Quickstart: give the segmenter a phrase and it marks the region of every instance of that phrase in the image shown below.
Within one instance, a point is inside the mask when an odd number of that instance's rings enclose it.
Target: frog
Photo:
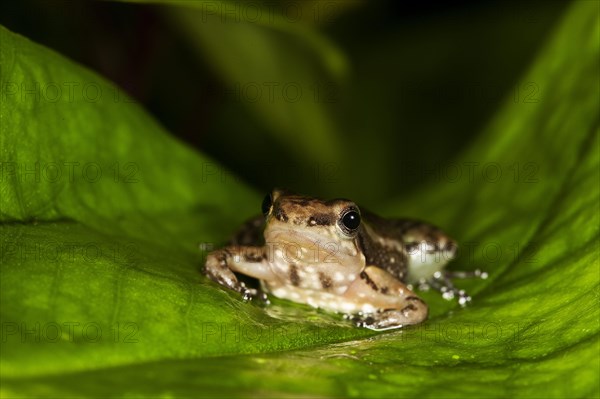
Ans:
[[[437,289],[448,301],[457,298],[460,305],[464,306],[471,301],[471,296],[454,286],[452,279],[474,277],[486,278],[487,274],[478,269],[470,272],[453,272],[446,270],[446,266],[456,255],[457,243],[439,228],[422,220],[405,218],[384,218],[361,207],[351,200],[340,198],[328,200],[297,194],[287,190],[276,188],[266,195],[262,203],[262,214],[246,222],[224,247],[207,253],[203,271],[207,277],[217,283],[241,294],[245,302],[259,295],[268,302],[269,295],[344,315],[358,326],[380,331],[422,323],[428,316],[428,305],[414,291],[416,286],[419,290]],[[244,275],[258,281],[260,288],[250,288],[243,279]]]

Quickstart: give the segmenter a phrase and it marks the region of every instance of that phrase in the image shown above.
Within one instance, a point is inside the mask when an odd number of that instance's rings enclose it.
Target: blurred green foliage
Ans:
[[[101,72],[142,102],[169,130],[227,166],[237,176],[264,192],[276,185],[326,197],[347,196],[374,208],[385,197],[404,195],[431,178],[445,184],[437,175],[481,129],[502,103],[509,98],[525,107],[528,100],[540,98],[540,87],[519,79],[565,8],[567,2],[529,1],[521,4],[501,2],[469,3],[454,7],[442,4],[437,13],[425,6],[393,1],[372,2],[346,1],[258,2],[213,1],[138,1],[151,5],[105,2],[48,2],[30,1],[0,4],[0,23],[75,58]],[[33,22],[32,15],[43,13],[47,18]]]

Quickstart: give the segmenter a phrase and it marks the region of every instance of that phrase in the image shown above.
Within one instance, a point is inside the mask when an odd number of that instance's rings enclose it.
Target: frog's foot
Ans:
[[[250,292],[251,296],[250,295],[249,299],[244,299],[248,301],[255,299],[261,304],[264,305],[270,305],[271,303],[267,294],[263,289],[259,288],[253,288],[248,290],[252,291]]]
[[[243,300],[244,302],[248,302],[255,298],[258,294],[258,290],[254,288],[250,288],[246,286],[244,282],[239,282],[242,287],[242,292],[241,290]]]
[[[458,303],[464,307],[473,299],[464,290],[458,289],[453,284],[452,279],[478,278],[485,279],[489,276],[487,273],[477,269],[476,270],[467,272],[459,271],[438,271],[434,273],[433,277],[427,280],[423,280],[419,282],[419,288],[422,290],[428,290],[430,287],[440,292],[443,298],[447,300],[458,298]]]
[[[239,280],[235,273],[241,273],[253,278],[264,279],[272,277],[263,248],[259,247],[231,246],[211,252],[207,255],[204,272],[210,279],[228,288],[241,293],[244,301],[249,301],[256,297],[258,297],[268,304],[268,300],[263,292],[254,288],[247,287],[245,283]]]
[[[232,254],[226,249],[211,252],[207,257],[204,270],[207,277],[221,285],[238,292],[242,294],[243,299],[246,301],[250,300],[256,293],[256,289],[247,288],[243,282],[240,282],[229,265]]]
[[[242,298],[244,302],[249,302],[253,300],[259,300],[261,304],[266,305],[270,305],[270,301],[266,293],[260,289],[247,287],[244,282],[240,282],[242,288],[241,295],[242,293]]]
[[[428,311],[424,302],[419,297],[412,297],[411,303],[402,309],[388,309],[374,313],[352,315],[348,317],[355,322],[356,326],[366,328],[377,331],[383,331],[393,329],[401,328],[408,325],[418,324],[426,319]]]

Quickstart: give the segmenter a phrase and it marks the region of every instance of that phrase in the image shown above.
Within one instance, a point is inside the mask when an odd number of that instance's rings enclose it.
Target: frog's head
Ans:
[[[266,218],[265,239],[266,243],[284,243],[292,245],[300,250],[306,249],[305,253],[316,247],[324,250],[323,254],[329,256],[331,262],[346,265],[361,263],[361,254],[356,238],[361,227],[361,217],[359,208],[354,202],[344,199],[325,200],[293,194],[276,188],[263,200],[262,211]],[[323,259],[318,259],[310,263],[322,263]]]

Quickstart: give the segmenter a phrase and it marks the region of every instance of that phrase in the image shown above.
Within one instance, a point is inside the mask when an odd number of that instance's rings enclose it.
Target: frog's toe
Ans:
[[[242,297],[244,302],[248,302],[250,301],[257,296],[258,292],[258,290],[253,288],[249,288],[244,284],[246,283],[242,282],[240,283],[241,287],[240,291],[242,295]]]
[[[259,297],[263,304],[268,305],[272,304],[266,292],[261,292],[259,296]]]
[[[488,279],[488,273],[480,269],[476,269],[472,271],[445,271],[444,274],[446,278],[451,279],[466,279],[471,278]]]
[[[249,302],[256,299],[256,300],[260,301],[260,304],[265,305],[270,305],[271,303],[267,294],[267,293],[260,289],[247,287],[244,282],[240,282],[242,298],[244,302]]]
[[[456,297],[459,304],[464,307],[472,300],[471,296],[466,293],[465,290],[460,290],[453,287],[449,287],[443,286],[440,290],[444,299],[448,300],[452,300]]]
[[[452,300],[456,298],[459,304],[464,307],[469,304],[472,300],[471,296],[467,294],[464,290],[459,289],[454,286],[452,279],[478,278],[485,279],[489,276],[487,273],[478,269],[476,270],[467,272],[457,271],[439,271],[434,273],[433,277],[427,280],[424,284],[435,289],[440,292],[443,298],[447,300]]]

